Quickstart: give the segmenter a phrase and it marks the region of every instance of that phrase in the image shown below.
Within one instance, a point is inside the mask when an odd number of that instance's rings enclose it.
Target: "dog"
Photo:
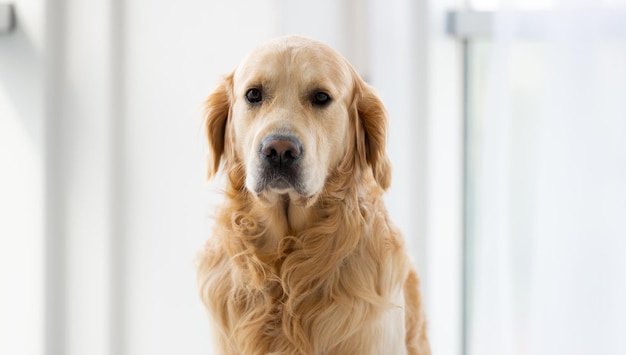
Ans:
[[[198,272],[200,296],[214,324],[220,354],[420,354],[430,354],[418,278],[407,257],[400,232],[391,222],[382,199],[391,179],[390,164],[386,149],[387,114],[382,102],[345,59],[333,49],[315,40],[296,36],[280,37],[258,47],[232,72],[226,76],[206,101],[206,129],[209,145],[208,178],[222,172],[225,176],[224,201],[216,213],[213,234],[200,254]]]

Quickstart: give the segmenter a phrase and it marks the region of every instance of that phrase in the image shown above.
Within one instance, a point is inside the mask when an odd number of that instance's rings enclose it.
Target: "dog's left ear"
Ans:
[[[357,148],[360,154],[371,168],[375,179],[379,186],[385,190],[389,187],[391,178],[391,165],[386,150],[387,126],[387,112],[382,102],[372,89],[366,83],[359,79],[357,84],[356,93],[356,103],[358,119],[362,126],[364,133],[363,139],[357,139]]]
[[[209,179],[216,175],[220,167],[222,158],[225,151],[226,137],[226,127],[230,111],[232,91],[233,74],[230,74],[221,81],[215,91],[211,93],[205,102],[205,127],[209,145],[208,167],[208,171],[207,175]]]

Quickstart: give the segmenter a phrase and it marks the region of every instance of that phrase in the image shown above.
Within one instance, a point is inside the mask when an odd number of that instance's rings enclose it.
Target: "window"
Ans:
[[[465,324],[464,349],[466,354],[623,354],[626,350],[620,339],[626,328],[622,320],[626,314],[622,301],[626,296],[625,262],[623,256],[626,251],[626,33],[626,11],[614,2],[579,4],[574,8],[539,2],[518,2],[516,6],[474,1],[475,9],[501,11],[456,13],[456,34],[465,38],[466,113]]]

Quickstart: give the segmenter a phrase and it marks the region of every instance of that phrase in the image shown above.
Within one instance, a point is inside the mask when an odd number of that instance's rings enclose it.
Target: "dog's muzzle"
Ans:
[[[268,188],[279,190],[284,190],[292,188],[298,192],[302,194],[300,162],[304,153],[300,140],[293,136],[289,135],[278,135],[272,134],[264,138],[261,143],[258,152],[261,164],[260,163],[259,179],[256,191],[258,192]]]

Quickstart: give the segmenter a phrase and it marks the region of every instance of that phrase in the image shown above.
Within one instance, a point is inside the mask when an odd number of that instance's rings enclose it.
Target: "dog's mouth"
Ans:
[[[284,190],[288,189],[293,188],[294,184],[290,182],[283,178],[278,178],[274,180],[267,184],[267,187],[273,190]]]
[[[267,203],[272,204],[281,203],[281,201],[288,201],[297,205],[308,207],[316,200],[317,193],[311,194],[306,188],[297,172],[292,175],[274,171],[270,169],[262,171],[260,175],[254,190],[256,196]]]
[[[255,191],[258,194],[264,191],[282,194],[287,192],[294,191],[301,195],[306,196],[306,191],[301,181],[298,171],[295,169],[283,169],[281,170],[270,167],[266,167],[261,171]]]

